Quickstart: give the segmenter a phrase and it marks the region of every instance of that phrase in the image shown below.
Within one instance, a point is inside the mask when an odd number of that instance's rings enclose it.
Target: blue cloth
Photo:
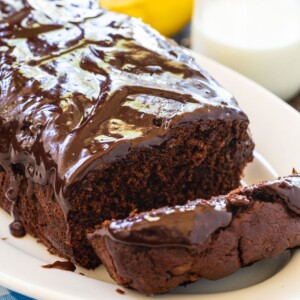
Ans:
[[[31,300],[33,299],[26,296],[20,294],[7,289],[0,286],[0,300]]]

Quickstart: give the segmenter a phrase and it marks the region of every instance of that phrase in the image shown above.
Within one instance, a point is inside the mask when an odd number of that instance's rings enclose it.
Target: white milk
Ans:
[[[192,49],[200,52],[238,71],[256,81],[284,99],[289,99],[300,91],[300,0],[196,0],[192,30]]]

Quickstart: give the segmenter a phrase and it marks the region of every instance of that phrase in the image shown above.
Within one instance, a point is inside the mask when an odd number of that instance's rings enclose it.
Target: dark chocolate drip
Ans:
[[[66,271],[69,271],[74,272],[76,269],[76,267],[72,262],[68,261],[57,261],[51,264],[41,266],[44,268],[54,268]]]
[[[25,236],[26,235],[26,231],[21,221],[15,219],[9,226],[10,231],[11,235],[12,235],[17,238],[21,238]]]
[[[91,170],[126,155],[136,145],[147,147],[161,144],[170,138],[170,129],[187,122],[217,118],[230,121],[237,119],[247,121],[247,117],[240,111],[234,98],[223,89],[196,64],[189,54],[178,46],[162,37],[139,21],[128,17],[97,9],[93,1],[83,0],[78,7],[72,7],[69,1],[28,0],[18,11],[18,0],[12,0],[5,7],[13,5],[2,21],[1,55],[0,148],[0,164],[4,167],[13,164],[23,164],[27,181],[42,184],[51,184],[65,214],[69,211],[68,197],[71,186]],[[0,4],[8,2],[0,0]]]
[[[0,36],[3,37],[12,36],[16,38],[30,38],[35,37],[40,34],[46,33],[52,31],[62,28],[64,28],[60,25],[44,25],[39,27],[23,30],[25,29],[20,29],[12,30],[9,32],[0,33]]]
[[[27,197],[30,198],[34,195],[34,191],[33,189],[34,185],[33,181],[29,180],[28,179],[28,184],[26,192]]]
[[[6,197],[11,203],[11,214],[14,220],[9,226],[10,231],[13,236],[19,238],[23,237],[26,235],[26,231],[20,219],[17,209],[17,205],[19,190],[19,184],[20,186],[19,180],[17,176],[13,170],[12,166],[6,166],[5,169],[9,178],[10,182],[5,193]]]
[[[210,235],[218,229],[230,225],[232,214],[226,210],[226,201],[223,199],[209,202],[202,200],[191,202],[184,206],[171,208],[165,208],[147,213],[141,214],[125,220],[112,222],[108,227],[108,235],[114,240],[127,244],[156,247],[157,246],[175,246],[186,247],[203,244]]]
[[[9,177],[10,182],[6,191],[5,194],[6,197],[10,202],[15,203],[17,200],[18,195],[19,191],[19,181],[16,174],[14,172],[12,168],[13,167],[8,168],[10,169],[6,168],[5,169]]]

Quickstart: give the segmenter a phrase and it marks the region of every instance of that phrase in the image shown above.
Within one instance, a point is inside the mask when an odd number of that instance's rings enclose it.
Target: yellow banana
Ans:
[[[190,21],[193,7],[193,0],[100,0],[101,6],[110,10],[126,14],[140,18],[146,23],[150,25],[164,35],[171,36],[177,33]]]

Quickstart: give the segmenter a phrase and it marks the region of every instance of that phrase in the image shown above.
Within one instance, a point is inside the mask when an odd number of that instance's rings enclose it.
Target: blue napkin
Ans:
[[[33,299],[28,297],[12,291],[7,289],[0,286],[0,300],[33,300]]]

